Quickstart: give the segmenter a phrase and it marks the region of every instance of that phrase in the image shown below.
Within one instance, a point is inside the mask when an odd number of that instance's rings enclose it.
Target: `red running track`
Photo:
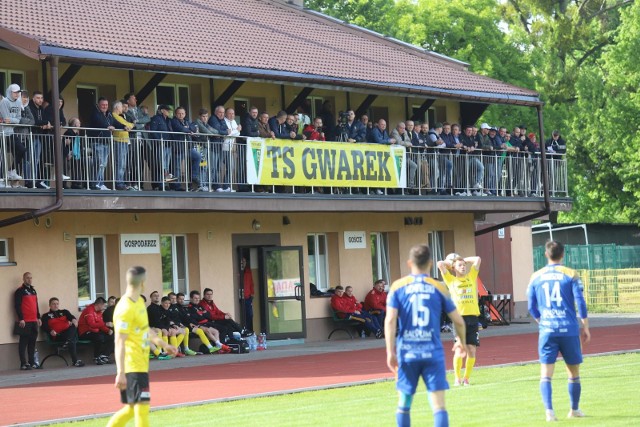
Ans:
[[[156,407],[207,400],[241,397],[250,391],[251,395],[266,393],[271,393],[389,378],[393,376],[386,368],[384,348],[373,349],[300,356],[217,365],[179,368],[152,372],[152,406]],[[110,375],[91,378],[0,388],[0,402],[4,402],[3,424],[29,423],[115,412],[120,408],[119,395],[113,387],[114,376]],[[525,334],[483,338],[478,356],[477,366],[489,366],[501,364],[531,361],[537,359],[537,334]],[[587,354],[640,349],[639,324],[606,328],[592,328],[592,342],[584,349]],[[357,360],[359,363],[345,364],[343,360]],[[451,358],[447,359],[447,369],[451,369]]]

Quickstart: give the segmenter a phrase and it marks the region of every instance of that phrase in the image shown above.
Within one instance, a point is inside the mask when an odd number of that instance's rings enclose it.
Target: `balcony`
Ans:
[[[218,137],[209,139],[197,134],[166,132],[153,139],[146,131],[112,132],[102,129],[106,136],[100,137],[87,136],[97,129],[81,128],[63,128],[62,145],[63,149],[64,201],[62,211],[103,210],[121,211],[142,210],[194,211],[333,212],[447,211],[458,212],[529,212],[539,210],[543,195],[541,158],[537,155],[494,151],[468,155],[453,150],[410,148],[394,167],[403,172],[396,185],[371,179],[369,172],[339,185],[322,185],[338,172],[338,160],[317,159],[309,168],[317,168],[317,182],[300,175],[294,185],[265,184],[264,176],[256,176],[257,155],[270,164],[282,160],[282,153],[246,149],[274,141],[240,137]],[[52,134],[35,134],[30,126],[2,126],[0,161],[0,209],[7,211],[38,209],[50,204],[56,183]],[[553,210],[569,210],[571,203],[568,194],[566,157],[548,154],[546,171]],[[361,149],[381,150],[379,144],[350,144],[335,142],[287,141],[291,147],[301,147],[295,155],[300,156],[305,147],[322,145],[322,150]],[[24,159],[16,164],[22,145],[25,149]],[[23,179],[7,181],[14,171]],[[295,160],[310,163],[311,157]]]

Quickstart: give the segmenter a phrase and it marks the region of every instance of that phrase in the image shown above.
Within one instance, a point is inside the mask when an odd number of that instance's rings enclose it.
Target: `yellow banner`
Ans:
[[[304,141],[252,138],[247,140],[247,179],[249,184],[270,185],[357,187],[406,188],[406,154],[405,147],[375,144]]]

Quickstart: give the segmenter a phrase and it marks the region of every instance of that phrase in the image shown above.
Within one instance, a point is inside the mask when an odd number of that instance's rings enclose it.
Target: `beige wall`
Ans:
[[[512,226],[510,230],[512,242],[511,249],[512,269],[513,292],[512,299],[515,304],[515,310],[514,317],[525,317],[528,315],[527,310],[527,299],[526,292],[529,280],[533,271],[533,247],[531,229],[529,225],[523,226]]]
[[[50,228],[45,227],[43,218],[37,227],[33,220],[0,230],[0,238],[12,239],[11,260],[17,262],[17,266],[1,266],[0,286],[7,297],[21,284],[21,276],[26,270],[32,272],[39,296],[41,312],[47,311],[47,299],[52,296],[60,297],[62,305],[77,313],[77,293],[75,237],[79,235],[102,235],[107,237],[108,294],[120,294],[124,291],[126,269],[132,265],[143,265],[149,270],[145,294],[155,290],[161,291],[161,255],[122,255],[119,251],[119,235],[125,233],[188,234],[189,289],[213,288],[215,301],[224,311],[235,312],[236,294],[234,290],[232,234],[255,233],[250,225],[255,218],[262,224],[259,233],[280,233],[282,245],[303,246],[305,283],[308,282],[307,233],[317,232],[334,233],[337,239],[338,254],[330,258],[339,261],[330,263],[331,275],[338,280],[330,285],[351,285],[359,299],[372,287],[371,252],[368,241],[366,249],[344,249],[343,231],[388,232],[397,237],[397,243],[390,242],[391,271],[395,279],[409,272],[405,262],[410,246],[427,241],[427,232],[434,230],[453,230],[456,251],[472,253],[474,243],[472,214],[437,214],[423,215],[423,226],[404,226],[404,214],[288,214],[291,225],[282,225],[282,214],[243,213],[223,214],[137,213],[137,222],[133,213],[55,213],[50,215]],[[328,300],[323,298],[311,298],[307,290],[307,318],[328,317]],[[7,298],[5,308],[0,315],[0,324],[11,324],[14,314],[11,299]],[[0,328],[0,343],[15,342],[8,328]],[[64,240],[65,232],[70,240]]]

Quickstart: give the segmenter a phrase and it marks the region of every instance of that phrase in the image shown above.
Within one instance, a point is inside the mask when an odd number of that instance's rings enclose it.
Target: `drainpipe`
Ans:
[[[54,150],[55,172],[55,203],[40,209],[2,220],[0,220],[0,228],[5,227],[37,218],[48,214],[61,208],[63,204],[63,191],[62,168],[63,161],[62,156],[62,142],[61,137],[60,114],[56,104],[59,98],[58,69],[58,57],[52,55],[49,59],[51,73],[52,87],[52,103],[54,103]]]
[[[549,194],[547,170],[546,155],[546,151],[543,128],[542,105],[538,105],[537,107],[539,131],[540,136],[541,158],[541,168],[544,203],[544,209],[517,219],[512,220],[484,228],[475,232],[475,236],[486,234],[496,230],[521,223],[547,215],[551,212],[550,205],[550,198]]]

